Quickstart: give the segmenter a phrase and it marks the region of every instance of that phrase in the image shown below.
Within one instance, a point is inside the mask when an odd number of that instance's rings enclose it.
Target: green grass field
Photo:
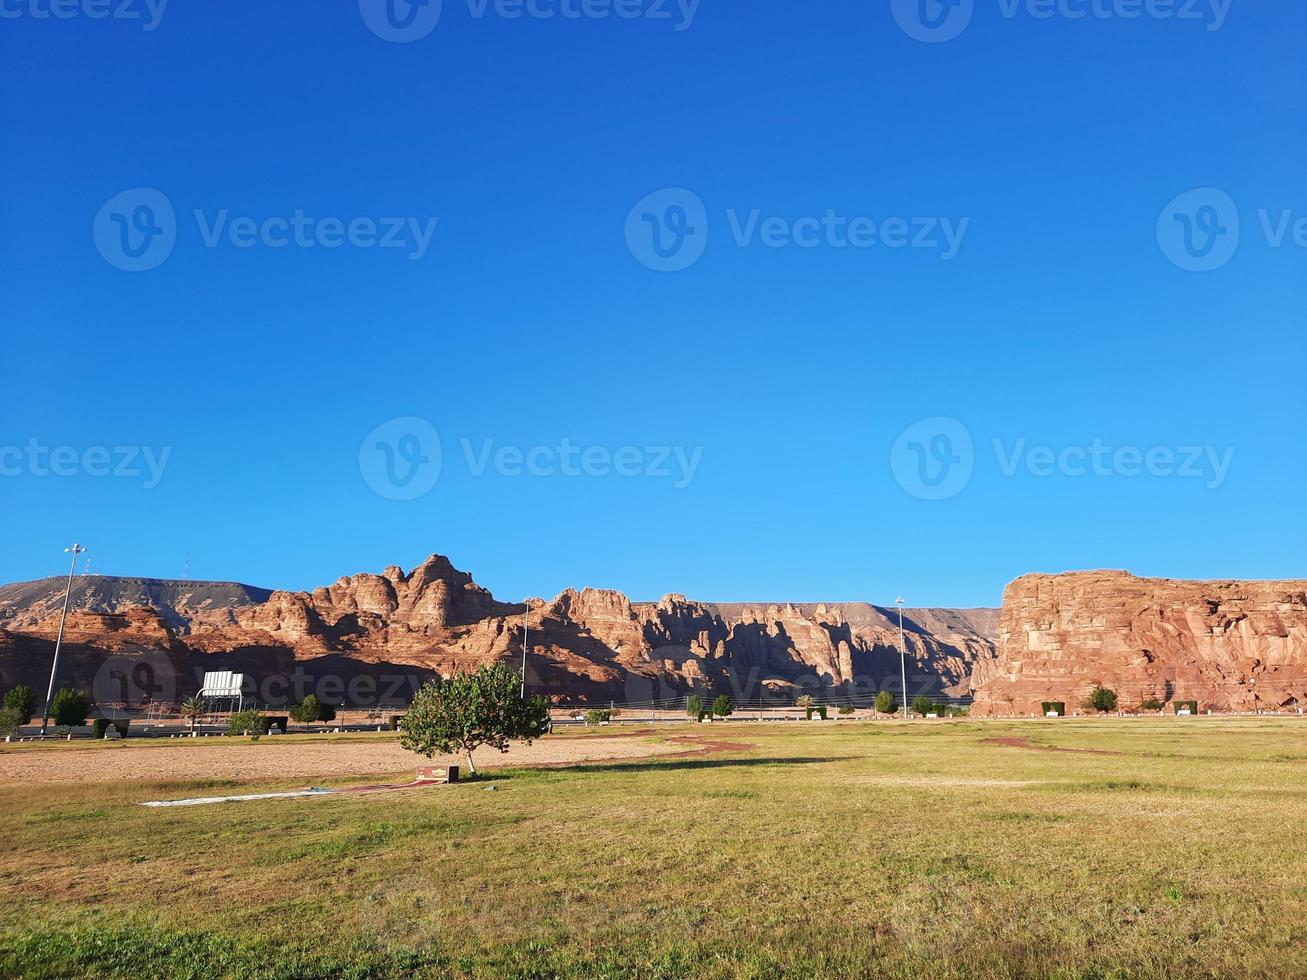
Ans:
[[[1051,722],[751,724],[712,726],[712,736],[753,744],[752,750],[686,758],[597,764],[564,770],[495,770],[483,781],[411,792],[155,810],[134,805],[149,798],[304,787],[303,781],[0,785],[0,976],[509,976],[702,977],[843,976],[1020,977],[1307,976],[1307,724],[1295,719],[1064,720]],[[985,742],[996,737],[1030,738],[1036,744],[1116,753],[1051,752]]]

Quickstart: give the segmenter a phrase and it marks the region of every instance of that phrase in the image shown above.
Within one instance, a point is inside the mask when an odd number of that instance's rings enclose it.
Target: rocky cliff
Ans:
[[[1197,700],[1201,710],[1275,709],[1307,703],[1307,581],[1192,581],[1140,578],[1120,570],[1019,577],[1006,588],[999,626],[997,659],[982,663],[976,674],[973,715],[1034,714],[1043,700],[1062,701],[1073,712],[1097,682],[1116,691],[1122,708],[1134,709],[1143,701]]]
[[[237,670],[249,675],[260,701],[277,705],[312,692],[329,701],[402,703],[423,679],[498,660],[520,664],[524,628],[529,639],[528,682],[560,700],[672,701],[692,691],[730,694],[739,701],[767,698],[787,703],[801,692],[867,693],[900,683],[896,612],[865,604],[710,604],[671,594],[656,602],[632,602],[620,592],[596,589],[566,590],[551,601],[533,600],[527,605],[501,602],[438,554],[407,573],[397,567],[350,576],[311,592],[269,591],[218,583],[168,583],[88,577],[77,579],[61,668],[63,680],[91,688],[100,700],[168,700],[192,694],[205,670]],[[995,611],[921,609],[904,611],[909,689],[939,697],[967,695],[974,663],[992,660]],[[43,688],[57,626],[62,580],[0,588],[0,686],[21,682]]]

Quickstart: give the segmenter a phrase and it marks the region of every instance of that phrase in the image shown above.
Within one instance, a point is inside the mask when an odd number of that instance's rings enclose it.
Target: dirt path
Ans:
[[[1125,753],[1109,750],[1063,747],[1039,745],[1032,743],[1028,738],[1012,736],[1002,736],[982,739],[982,744],[995,745],[1043,751],[1083,754],[1106,755],[1121,755]]]
[[[274,737],[256,742],[133,746],[129,742],[112,748],[29,751],[0,754],[0,782],[105,782],[122,780],[308,778],[411,774],[418,764],[467,764],[461,757],[437,757],[430,762],[401,748],[396,740],[357,741],[279,742]],[[643,741],[628,736],[573,738],[546,737],[529,746],[515,744],[506,755],[484,747],[473,754],[478,767],[571,765],[579,763],[658,756],[670,756],[749,749],[749,745],[682,736],[663,743]]]

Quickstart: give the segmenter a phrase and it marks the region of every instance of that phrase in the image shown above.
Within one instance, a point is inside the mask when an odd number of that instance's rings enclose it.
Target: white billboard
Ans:
[[[240,697],[244,680],[244,674],[228,671],[205,672],[202,687],[200,693],[200,697]]]

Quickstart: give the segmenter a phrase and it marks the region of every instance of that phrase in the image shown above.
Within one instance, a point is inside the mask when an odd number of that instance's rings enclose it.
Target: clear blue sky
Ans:
[[[1234,0],[1221,23],[1145,17],[1041,17],[1017,0],[978,0],[956,39],[924,44],[898,27],[889,1],[702,0],[689,24],[674,2],[661,21],[639,0],[634,19],[508,17],[450,0],[427,37],[393,44],[369,29],[357,3],[170,3],[151,31],[137,20],[41,17],[50,0],[7,0],[0,33],[4,62],[0,284],[4,299],[0,581],[34,578],[64,568],[63,546],[88,544],[94,572],[174,577],[215,578],[300,589],[442,552],[507,600],[593,584],[647,599],[672,590],[711,600],[852,599],[925,605],[997,605],[1004,583],[1023,572],[1108,567],[1179,577],[1305,577],[1306,252],[1289,224],[1277,246],[1261,225],[1307,216],[1302,48],[1307,10],[1298,0]],[[425,254],[405,248],[205,244],[205,229],[238,218],[439,219]],[[815,247],[737,244],[734,228],[756,217],[872,219],[968,221],[955,256],[930,247],[837,247],[808,221]],[[134,187],[158,190],[175,209],[175,246],[155,269],[125,272],[101,253],[137,211],[110,200]],[[677,223],[665,197],[627,219],[637,201],[664,188],[687,188],[704,206],[702,257],[676,272],[648,268],[638,234]],[[424,418],[441,439],[439,479],[388,493],[380,442],[390,439],[401,482],[432,460],[428,430],[378,425]],[[1240,225],[1233,256],[1192,247],[1195,272],[1172,260],[1184,219],[1229,243],[1231,206]],[[1132,455],[1082,466],[1094,446],[1161,453],[1137,476]],[[688,482],[647,446],[702,450]],[[561,440],[592,451],[589,475],[561,476]],[[1163,211],[1195,187],[1224,192],[1186,217]],[[536,449],[537,471],[553,462],[554,475],[516,475],[511,452]],[[54,476],[40,454],[63,447],[77,459]],[[145,452],[170,455],[151,487]],[[1186,468],[1189,445],[1212,451]]]

